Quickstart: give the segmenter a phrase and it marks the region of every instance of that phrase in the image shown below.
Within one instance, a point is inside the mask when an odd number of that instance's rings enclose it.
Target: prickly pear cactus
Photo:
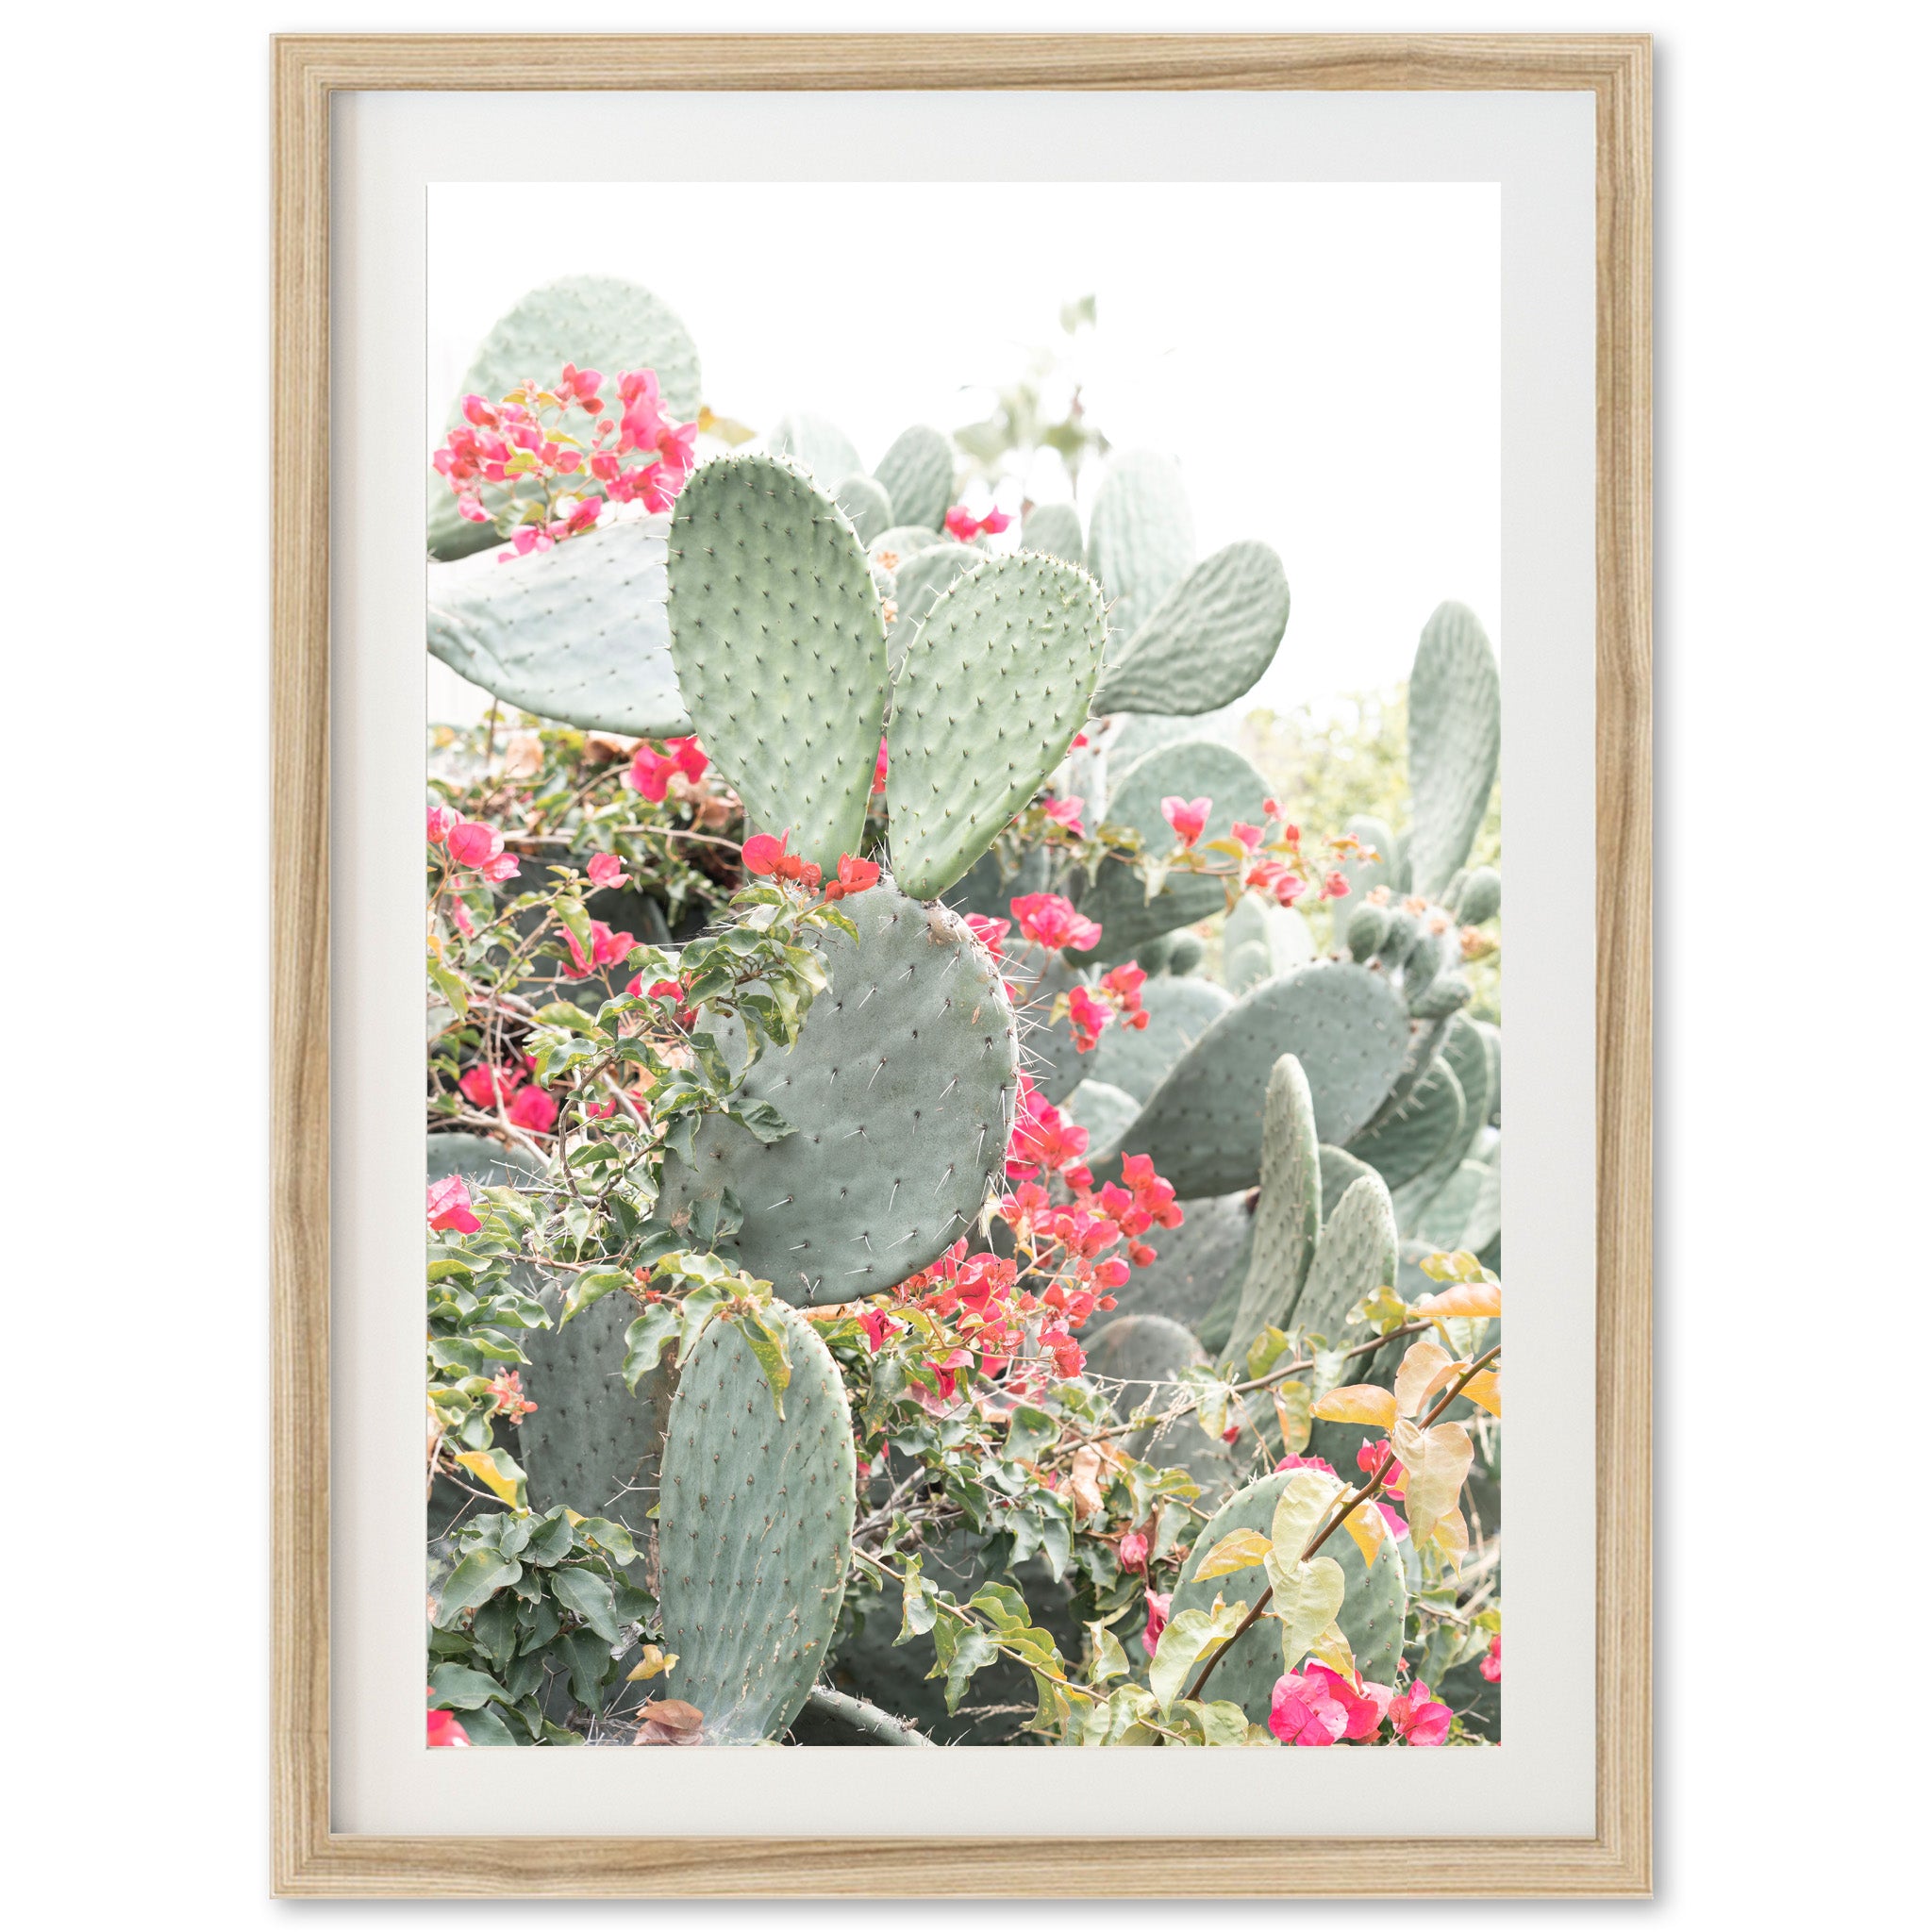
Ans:
[[[1319,1143],[1307,1081],[1298,1059],[1287,1053],[1275,1061],[1266,1089],[1260,1186],[1248,1274],[1229,1339],[1229,1350],[1239,1357],[1266,1326],[1284,1327],[1291,1318],[1316,1252],[1323,1223]]]
[[[1252,1229],[1245,1191],[1183,1201],[1184,1220],[1178,1228],[1152,1230],[1146,1239],[1158,1257],[1150,1266],[1133,1269],[1127,1282],[1114,1291],[1119,1314],[1151,1313],[1164,1315],[1200,1335],[1204,1321],[1241,1255]]]
[[[1087,540],[1088,564],[1108,591],[1115,640],[1108,655],[1117,655],[1152,610],[1186,573],[1193,558],[1192,519],[1177,460],[1170,456],[1150,451],[1131,451],[1112,456],[1095,500]]]
[[[1206,1363],[1207,1357],[1193,1335],[1182,1324],[1161,1314],[1118,1315],[1088,1342],[1086,1374],[1104,1390],[1119,1417],[1162,1409],[1182,1391],[1176,1378],[1181,1369]],[[1203,1507],[1211,1507],[1213,1495],[1224,1490],[1233,1470],[1227,1444],[1203,1434],[1191,1414],[1163,1428],[1153,1423],[1124,1439],[1127,1453],[1163,1467],[1183,1467],[1203,1491]]]
[[[1086,561],[1086,547],[1077,510],[1071,503],[1038,504],[1026,513],[1023,525],[1022,545],[1029,551],[1054,556],[1079,566]]]
[[[1408,693],[1408,758],[1414,819],[1407,855],[1413,890],[1433,898],[1465,862],[1484,817],[1498,769],[1501,739],[1500,679],[1492,649],[1475,615],[1460,604],[1445,603],[1433,614],[1424,630],[1411,673]]]
[[[1401,1554],[1393,1537],[1382,1538],[1373,1566],[1365,1564],[1352,1535],[1340,1528],[1323,1545],[1320,1555],[1332,1557],[1342,1569],[1346,1593],[1336,1621],[1353,1649],[1358,1673],[1367,1680],[1393,1686],[1401,1652],[1407,1596]],[[1235,1493],[1201,1530],[1172,1598],[1171,1617],[1191,1608],[1209,1609],[1217,1594],[1226,1603],[1256,1603],[1269,1583],[1261,1564],[1200,1583],[1192,1574],[1217,1542],[1239,1528],[1269,1535],[1280,1493],[1297,1472],[1269,1475]],[[1280,1624],[1264,1616],[1221,1658],[1209,1679],[1204,1695],[1240,1702],[1253,1722],[1266,1724],[1274,1686],[1284,1671]]]
[[[892,677],[897,682],[907,648],[938,600],[962,575],[987,560],[983,550],[946,540],[931,540],[915,551],[903,555],[894,569],[894,614],[890,630]]]
[[[1087,717],[1105,641],[1106,623],[1099,588],[1082,572],[1056,559],[1024,555],[986,560],[956,581],[935,603],[907,652],[894,685],[888,803],[894,870],[903,890],[920,898],[935,897],[962,877],[1061,759]]]
[[[881,458],[874,475],[891,498],[894,515],[900,523],[939,528],[953,501],[955,460],[951,441],[935,428],[915,425],[900,434]]]
[[[1397,1275],[1398,1241],[1393,1209],[1388,1189],[1378,1175],[1371,1174],[1352,1184],[1323,1225],[1303,1289],[1287,1314],[1298,1328],[1336,1343],[1341,1337],[1350,1308],[1379,1287],[1393,1287]]]
[[[1390,1188],[1398,1188],[1423,1174],[1446,1145],[1458,1144],[1466,1117],[1465,1096],[1448,1061],[1440,1058],[1400,1105],[1370,1129],[1348,1141],[1349,1151],[1377,1170]]]
[[[856,448],[839,426],[807,410],[782,416],[766,440],[771,456],[787,458],[816,480],[819,487],[829,494],[843,478],[864,472]]]
[[[1174,847],[1174,835],[1160,810],[1163,796],[1209,797],[1212,806],[1203,841],[1227,837],[1235,820],[1261,824],[1268,785],[1251,764],[1229,747],[1206,740],[1191,739],[1154,749],[1119,777],[1108,808],[1108,820],[1140,832],[1147,852],[1163,855]],[[1144,879],[1135,866],[1108,858],[1081,903],[1081,911],[1103,926],[1102,951],[1109,961],[1125,958],[1149,940],[1223,910],[1225,889],[1218,878],[1176,873],[1167,878],[1164,889],[1149,901]]]
[[[893,507],[890,494],[874,479],[860,473],[849,475],[841,480],[833,493],[836,501],[851,521],[861,543],[868,544],[891,525]]]
[[[1091,1135],[1091,1144],[1108,1145],[1115,1141],[1140,1113],[1139,1102],[1125,1091],[1089,1075],[1074,1088],[1063,1106],[1066,1113]]]
[[[1147,1153],[1183,1198],[1252,1186],[1259,1181],[1267,1081],[1281,1055],[1293,1053],[1307,1079],[1319,1138],[1330,1144],[1345,1141],[1373,1115],[1402,1068],[1409,1024],[1400,996],[1378,975],[1352,964],[1319,964],[1255,988],[1211,1025],[1167,1074],[1114,1153]]]
[[[447,419],[451,427],[460,422],[461,398],[474,392],[494,401],[524,381],[554,378],[569,361],[583,369],[595,368],[613,383],[623,372],[650,369],[658,375],[665,409],[680,422],[697,417],[700,404],[700,364],[695,345],[680,319],[649,290],[622,278],[583,275],[566,277],[526,293],[492,326],[459,385]],[[502,542],[493,526],[468,522],[458,514],[454,496],[440,475],[430,482],[428,544],[430,556],[447,562]]]
[[[429,566],[427,641],[431,654],[505,703],[578,727],[649,737],[684,736],[691,727],[672,660],[663,525],[652,520],[611,525],[505,564],[495,550]]]
[[[886,633],[870,569],[850,522],[829,496],[789,464],[767,457],[731,457],[701,466],[678,496],[671,526],[669,570],[672,657],[691,716],[712,759],[741,795],[750,825],[760,832],[793,834],[792,851],[830,873],[841,854],[858,853],[882,729],[887,676]]]
[[[1229,991],[1206,979],[1162,976],[1148,979],[1141,994],[1149,1024],[1141,1030],[1110,1024],[1103,1033],[1098,1046],[1088,1058],[1088,1077],[1110,1083],[1144,1104],[1174,1063],[1235,1001]]]
[[[1288,623],[1290,599],[1286,575],[1277,554],[1266,544],[1249,541],[1233,543],[1193,566],[1154,607],[1109,666],[1096,709],[1195,715],[1230,704],[1246,692],[1272,664]]]
[[[718,1252],[794,1303],[836,1303],[880,1291],[932,1262],[972,1224],[1003,1162],[1019,1086],[1015,1019],[996,962],[947,908],[915,903],[886,879],[847,905],[861,941],[833,931],[823,943],[829,986],[814,999],[792,1049],[768,1052],[743,1076],[742,1092],[775,1108],[794,1131],[769,1144],[721,1114],[705,1118],[688,1158],[667,1156],[658,1212],[678,1223],[704,1200],[723,1203],[726,1190],[743,1213],[741,1228],[717,1242]]]
[[[778,1413],[763,1369],[735,1321],[720,1318],[707,1327],[681,1371],[664,1446],[658,1544],[665,1647],[677,1655],[674,1694],[703,1711],[707,1743],[755,1743],[778,1734],[797,1713],[819,1673],[838,1621],[850,1555],[856,1488],[852,1420],[837,1367],[809,1323],[789,1308],[774,1307],[785,1326],[791,1374]]]

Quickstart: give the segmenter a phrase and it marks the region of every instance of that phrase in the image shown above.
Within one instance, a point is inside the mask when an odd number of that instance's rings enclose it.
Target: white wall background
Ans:
[[[1658,33],[1658,1914],[1674,1924],[1839,1923],[1922,1894],[1917,1380],[1907,1374],[1922,1293],[1926,66],[1924,16],[1855,1],[1495,0],[1479,13],[1424,0],[1373,24],[1414,28],[1651,28]],[[526,28],[539,23],[503,1],[300,8],[206,0],[191,11],[105,3],[17,23],[1,125],[11,298],[2,312],[14,480],[5,516],[8,712],[5,823],[16,852],[0,1008],[10,1019],[4,1116],[18,1238],[8,1248],[9,1902],[21,1924],[258,1926],[288,1910],[265,1901],[266,1364],[263,1096],[266,1066],[266,35],[273,28]],[[1373,23],[1224,0],[1209,7],[577,6],[546,25],[1335,27]],[[103,1574],[62,1562],[57,1524],[79,1533],[144,1494],[147,1511]],[[165,1415],[165,1454],[132,1471],[112,1455],[124,1390]],[[497,1923],[561,1924],[554,1906],[491,1910]],[[984,1923],[977,1907],[874,1909]],[[1004,1923],[1042,1924],[1070,1915],[1001,1907]],[[1829,1385],[1825,1418],[1807,1422],[1806,1391]],[[1476,1924],[1496,1909],[1445,1907],[1438,1920]],[[399,1924],[407,1908],[365,1908],[360,1923]],[[1516,1923],[1553,1922],[1554,1907],[1511,1908]]]

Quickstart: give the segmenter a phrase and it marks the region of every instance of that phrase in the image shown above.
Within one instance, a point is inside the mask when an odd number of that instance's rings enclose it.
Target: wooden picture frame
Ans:
[[[274,1589],[273,1885],[278,1895],[1645,1895],[1651,1887],[1650,42],[1646,36],[286,36],[274,42],[275,379]],[[1592,1839],[1075,1840],[1056,1843],[1049,1860],[1024,1841],[944,1838],[402,1838],[338,1835],[329,1826],[329,591],[330,98],[361,90],[1562,90],[1592,92],[1596,103],[1597,1548],[1596,1832]]]

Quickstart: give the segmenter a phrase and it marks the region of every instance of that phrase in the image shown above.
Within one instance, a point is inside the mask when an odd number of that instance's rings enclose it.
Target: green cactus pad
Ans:
[[[1213,802],[1203,841],[1228,836],[1235,820],[1259,824],[1270,787],[1250,763],[1230,748],[1208,740],[1188,739],[1149,751],[1121,776],[1106,811],[1107,821],[1140,832],[1146,852],[1163,856],[1174,849],[1174,834],[1161,812],[1164,796],[1208,797]],[[1219,877],[1171,874],[1162,891],[1149,902],[1141,872],[1121,859],[1107,858],[1081,904],[1082,913],[1101,924],[1104,935],[1094,957],[1110,961],[1126,958],[1148,940],[1223,910],[1227,895]]]
[[[828,495],[842,479],[865,470],[856,448],[841,429],[823,417],[801,411],[784,415],[765,441],[771,456],[786,458],[814,479]]]
[[[1297,1058],[1287,1053],[1275,1061],[1266,1090],[1260,1185],[1248,1273],[1228,1340],[1228,1350],[1238,1357],[1265,1327],[1288,1325],[1315,1257],[1323,1224],[1319,1145],[1307,1080]]]
[[[1265,941],[1251,940],[1229,948],[1224,943],[1224,974],[1227,989],[1235,995],[1244,993],[1272,976],[1272,960]]]
[[[1480,1256],[1499,1239],[1502,1225],[1502,1155],[1500,1141],[1489,1160],[1483,1163],[1485,1174],[1474,1200],[1458,1245]]]
[[[1254,1234],[1253,1216],[1243,1211],[1244,1233],[1220,1288],[1196,1329],[1203,1347],[1216,1359],[1224,1359],[1251,1261]],[[1246,1191],[1233,1197],[1247,1203]]]
[[[1368,1164],[1343,1149],[1324,1143],[1320,1149],[1323,1210],[1324,1222],[1331,1217],[1347,1191],[1357,1180],[1375,1173]]]
[[[1088,1078],[1108,1082],[1144,1104],[1168,1071],[1223,1013],[1235,1004],[1231,993],[1208,979],[1163,976],[1147,980],[1141,991],[1141,1002],[1149,1022],[1144,1029],[1127,1029],[1117,1023],[1108,1025],[1091,1058]]]
[[[1365,963],[1375,957],[1386,941],[1390,920],[1386,906],[1363,902],[1348,917],[1344,930],[1347,951],[1357,961]]]
[[[1417,1218],[1415,1228],[1416,1238],[1431,1248],[1453,1252],[1466,1247],[1464,1237],[1482,1190],[1493,1172],[1485,1162],[1463,1160]]]
[[[1350,1642],[1360,1675],[1367,1680],[1393,1686],[1402,1647],[1408,1601],[1402,1557],[1392,1537],[1380,1541],[1373,1567],[1364,1564],[1358,1546],[1346,1529],[1338,1529],[1321,1548],[1342,1568],[1346,1594],[1336,1621]],[[1228,1604],[1245,1600],[1252,1607],[1269,1583],[1261,1564],[1200,1583],[1192,1575],[1217,1542],[1240,1528],[1269,1535],[1277,1502],[1294,1472],[1265,1476],[1233,1495],[1200,1531],[1171,1602],[1171,1618],[1191,1608],[1208,1609],[1218,1593]],[[1239,1701],[1254,1723],[1266,1724],[1274,1687],[1283,1673],[1281,1625],[1265,1616],[1231,1647],[1209,1676],[1204,1696]]]
[[[1428,1164],[1416,1175],[1392,1189],[1398,1226],[1405,1234],[1416,1231],[1437,1195],[1451,1182],[1462,1162],[1470,1156],[1489,1110],[1495,1049],[1477,1025],[1459,1013],[1450,1021],[1441,1047],[1442,1059],[1456,1075],[1464,1094],[1464,1113],[1460,1130],[1443,1141]]]
[[[461,381],[446,420],[452,428],[461,422],[461,398],[475,392],[494,403],[524,380],[555,380],[566,362],[602,373],[612,395],[620,374],[651,368],[658,377],[665,413],[680,423],[697,417],[700,402],[700,371],[697,351],[680,318],[648,290],[619,277],[570,276],[528,292],[492,326]],[[502,542],[491,525],[470,523],[458,514],[454,494],[441,475],[432,473],[429,485],[429,555],[446,562]],[[576,413],[575,422],[588,424],[593,419]]]
[[[717,1319],[703,1333],[681,1371],[664,1446],[658,1544],[665,1647],[677,1655],[674,1693],[705,1713],[704,1739],[710,1743],[756,1743],[783,1730],[799,1710],[821,1668],[838,1621],[850,1554],[856,1490],[852,1421],[837,1367],[808,1321],[776,1304],[791,1370],[778,1414],[763,1370],[736,1321]]]
[[[1124,1091],[1088,1074],[1071,1091],[1062,1106],[1073,1121],[1090,1133],[1091,1145],[1108,1146],[1129,1127],[1141,1109],[1137,1099]]]
[[[1199,935],[1184,929],[1173,936],[1167,962],[1167,972],[1177,978],[1197,972],[1205,958],[1205,944]]]
[[[860,473],[849,475],[841,480],[833,493],[836,501],[849,518],[861,543],[869,544],[891,525],[893,504],[888,492],[871,477]]]
[[[1180,1202],[1184,1218],[1178,1228],[1153,1228],[1142,1240],[1156,1250],[1157,1258],[1149,1267],[1134,1269],[1126,1284],[1114,1291],[1118,1314],[1158,1313],[1197,1332],[1229,1276],[1252,1232],[1246,1192],[1241,1191]]]
[[[695,1134],[690,1161],[667,1157],[658,1213],[676,1222],[699,1201],[728,1188],[743,1210],[743,1224],[717,1251],[795,1303],[834,1303],[881,1291],[931,1262],[974,1224],[991,1180],[1001,1174],[1018,1083],[1016,1030],[997,964],[957,916],[941,906],[915,904],[884,880],[843,905],[862,936],[858,944],[834,931],[821,941],[830,985],[814,999],[791,1050],[769,1050],[745,1074],[741,1092],[773,1105],[795,1131],[770,1145],[722,1115],[708,1116]]]
[[[962,575],[986,560],[986,551],[942,539],[902,558],[894,572],[894,615],[891,627],[891,670],[895,682],[899,676],[907,646],[919,630],[937,599]]]
[[[867,545],[869,558],[878,564],[889,556],[896,560],[888,566],[895,572],[905,561],[921,551],[948,541],[940,531],[923,526],[901,525],[886,530],[872,539]]]
[[[1195,565],[1154,608],[1108,670],[1095,709],[1195,715],[1231,704],[1247,691],[1269,667],[1280,644],[1289,617],[1290,591],[1279,557],[1266,544],[1251,541],[1233,543]]]
[[[944,903],[962,914],[974,913],[989,917],[1010,919],[1011,899],[1049,889],[1052,883],[1051,860],[1047,849],[1034,844],[1024,851],[1015,869],[1008,872],[1002,862],[1003,853],[991,848],[942,896]]]
[[[1464,1130],[1465,1102],[1461,1087],[1450,1066],[1440,1058],[1402,1103],[1368,1130],[1347,1141],[1349,1151],[1376,1169],[1390,1188],[1398,1188],[1421,1174],[1451,1143],[1458,1143]]]
[[[896,515],[908,525],[924,525],[938,530],[954,500],[955,458],[950,441],[938,430],[925,425],[915,425],[901,433],[885,452],[874,474],[890,496]]]
[[[1469,872],[1462,879],[1452,903],[1457,917],[1463,924],[1474,925],[1480,924],[1500,914],[1502,900],[1502,880],[1499,873],[1489,867],[1478,867]]]
[[[1109,601],[1109,620],[1117,641],[1108,654],[1113,657],[1186,573],[1193,558],[1193,526],[1178,463],[1173,457],[1150,451],[1130,451],[1112,457],[1094,503],[1087,541],[1088,565],[1104,585]]]
[[[1408,688],[1408,758],[1414,819],[1407,854],[1413,891],[1435,897],[1465,861],[1486,812],[1498,770],[1501,738],[1499,673],[1492,649],[1475,615],[1460,604],[1445,603],[1432,615],[1421,638]]]
[[[578,727],[651,737],[684,735],[692,728],[673,666],[666,598],[666,544],[651,525],[627,521],[566,541],[546,553],[516,557],[498,550],[428,566],[427,639],[430,654],[507,704]]]
[[[1350,1186],[1324,1225],[1305,1284],[1288,1317],[1302,1330],[1323,1335],[1332,1345],[1341,1340],[1350,1308],[1378,1287],[1395,1284],[1398,1259],[1398,1240],[1394,1212],[1389,1190],[1378,1175],[1370,1174]]]
[[[1163,1408],[1180,1392],[1176,1378],[1182,1368],[1205,1364],[1208,1359],[1191,1330],[1164,1315],[1149,1314],[1117,1316],[1085,1341],[1087,1376],[1099,1382],[1119,1417],[1125,1418],[1140,1410]],[[1233,1469],[1227,1445],[1205,1435],[1190,1413],[1163,1429],[1153,1424],[1124,1438],[1123,1445],[1130,1455],[1161,1467],[1183,1467],[1206,1494],[1224,1489]]]
[[[1077,510],[1071,503],[1037,504],[1024,517],[1022,535],[1023,546],[1029,551],[1054,556],[1074,565],[1085,564],[1085,543]]]
[[[963,875],[1060,761],[1086,719],[1106,634],[1099,589],[1080,571],[1057,559],[1024,555],[986,560],[957,581],[934,605],[907,653],[895,684],[887,796],[894,869],[902,889],[917,897],[935,897]]]
[[[1182,1197],[1253,1186],[1259,1179],[1266,1086],[1271,1071],[1283,1053],[1293,1053],[1307,1078],[1319,1137],[1332,1145],[1345,1139],[1374,1113],[1400,1068],[1408,1024],[1401,1001],[1381,976],[1350,964],[1318,964],[1256,988],[1221,1017],[1168,1074],[1114,1153],[1147,1153]]]
[[[793,834],[791,850],[830,873],[841,854],[858,854],[881,738],[887,677],[887,649],[882,617],[867,562],[848,520],[826,494],[784,462],[756,456],[724,458],[699,468],[679,496],[672,522],[669,565],[672,653],[690,712],[715,764],[739,793],[754,830]]]

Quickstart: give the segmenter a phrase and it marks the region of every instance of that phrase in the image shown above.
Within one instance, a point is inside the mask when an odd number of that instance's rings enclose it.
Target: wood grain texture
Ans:
[[[273,1885],[280,1896],[1436,1896],[1645,1895],[1651,1887],[1650,1360],[1650,44],[1647,36],[284,36],[274,43],[275,578],[274,1400]],[[339,89],[836,89],[1591,90],[1597,99],[1598,1830],[1592,1840],[1364,1840],[1324,1841],[393,1838],[334,1835],[328,1826],[328,97]]]

